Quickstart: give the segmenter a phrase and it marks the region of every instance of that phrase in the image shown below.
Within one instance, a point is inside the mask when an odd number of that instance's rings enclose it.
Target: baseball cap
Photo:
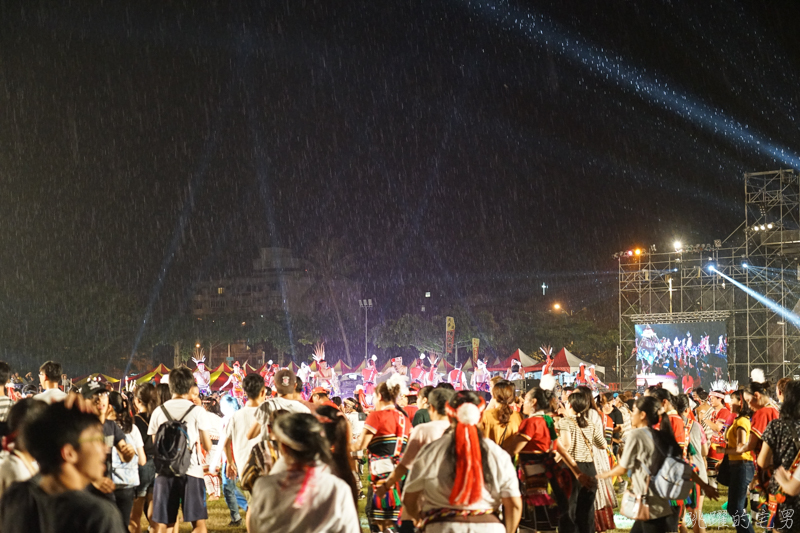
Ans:
[[[290,369],[281,369],[274,374],[274,386],[279,395],[284,396],[295,392],[296,380],[295,373]]]
[[[96,394],[106,392],[108,392],[105,386],[95,381],[89,381],[80,388],[80,394],[86,398],[90,398]]]

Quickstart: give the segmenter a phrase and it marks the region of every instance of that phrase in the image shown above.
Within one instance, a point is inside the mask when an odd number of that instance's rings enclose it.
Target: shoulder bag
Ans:
[[[650,520],[650,515],[649,506],[646,501],[646,495],[649,489],[650,477],[648,476],[645,494],[637,496],[630,490],[626,490],[622,496],[620,504],[620,513],[627,518],[634,520],[646,521]]]

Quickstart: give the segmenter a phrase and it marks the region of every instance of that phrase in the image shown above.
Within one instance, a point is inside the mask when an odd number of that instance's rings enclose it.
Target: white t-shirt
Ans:
[[[56,403],[64,400],[68,395],[56,387],[55,389],[48,389],[40,393],[33,396],[33,399],[40,400],[48,404]]]
[[[433,421],[421,424],[413,428],[410,434],[409,439],[399,464],[403,465],[407,468],[411,468],[412,465],[422,447],[427,444],[441,438],[451,425],[449,420],[441,420],[437,421]]]
[[[26,466],[25,461],[13,452],[4,451],[0,453],[0,494],[1,496],[12,483],[20,481],[25,481],[31,478],[34,474],[38,472],[38,466],[35,461],[31,463],[30,467],[35,471],[33,472]]]
[[[184,419],[187,429],[189,443],[192,448],[191,461],[186,475],[202,479],[204,475],[203,468],[197,456],[197,449],[196,445],[199,439],[199,430],[207,431],[211,429],[205,410],[186,399],[171,399],[154,410],[148,428],[148,435],[152,436],[156,434],[159,426],[168,421],[163,411],[165,408],[174,420],[180,420],[191,406],[195,407]]]
[[[310,409],[300,401],[287,399],[282,397],[274,397],[266,400],[257,410],[255,414],[255,420],[259,422],[262,426],[262,430],[261,439],[265,440],[268,436],[268,424],[273,413],[280,410],[284,410],[290,413],[311,413]]]
[[[449,502],[452,484],[449,479],[452,466],[443,464],[447,459],[447,449],[451,442],[451,437],[443,437],[426,445],[421,449],[414,462],[405,484],[404,492],[422,492],[424,496],[422,511],[445,508],[472,509],[498,509],[502,502],[502,498],[520,497],[519,483],[510,455],[497,445],[494,441],[484,438],[489,454],[487,462],[493,482],[489,485],[484,485],[481,499],[474,504],[457,506]]]
[[[233,446],[233,455],[235,464],[238,471],[241,472],[245,466],[253,446],[260,441],[260,437],[248,440],[246,436],[249,430],[256,421],[255,414],[259,407],[251,407],[245,406],[233,414],[225,429],[225,440],[231,439]]]
[[[139,485],[138,462],[138,454],[140,449],[143,448],[143,439],[138,428],[134,423],[130,433],[125,434],[125,440],[135,451],[134,457],[129,462],[124,462],[116,448],[112,448],[112,467],[111,478],[114,482],[117,488],[125,488],[136,487]]]
[[[251,533],[292,533],[297,532],[360,533],[360,525],[356,507],[350,487],[343,481],[331,473],[327,467],[319,465],[315,470],[313,481],[309,486],[309,493],[305,504],[296,509],[292,506],[304,480],[304,472],[287,471],[258,478],[253,488],[249,505]]]

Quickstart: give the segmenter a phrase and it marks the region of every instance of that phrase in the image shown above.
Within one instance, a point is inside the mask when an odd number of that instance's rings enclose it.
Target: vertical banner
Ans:
[[[454,342],[455,322],[453,317],[446,317],[446,353],[453,354]]]
[[[480,340],[477,338],[473,338],[472,341],[472,351],[473,363],[478,360],[479,354],[479,346]]]

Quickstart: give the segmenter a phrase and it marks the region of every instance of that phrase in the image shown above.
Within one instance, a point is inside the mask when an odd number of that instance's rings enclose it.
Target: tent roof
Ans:
[[[511,360],[519,360],[522,366],[526,370],[536,365],[537,361],[523,352],[518,348],[514,353],[507,358],[501,361],[497,360],[493,365],[486,368],[490,371],[504,371],[511,367]]]
[[[574,372],[578,370],[581,364],[584,364],[587,368],[593,364],[583,360],[573,354],[564,348],[563,348],[554,356],[553,370],[564,372]],[[545,362],[541,362],[536,364],[533,370],[540,371],[543,369]],[[597,372],[605,374],[605,370],[604,366],[594,365]]]

